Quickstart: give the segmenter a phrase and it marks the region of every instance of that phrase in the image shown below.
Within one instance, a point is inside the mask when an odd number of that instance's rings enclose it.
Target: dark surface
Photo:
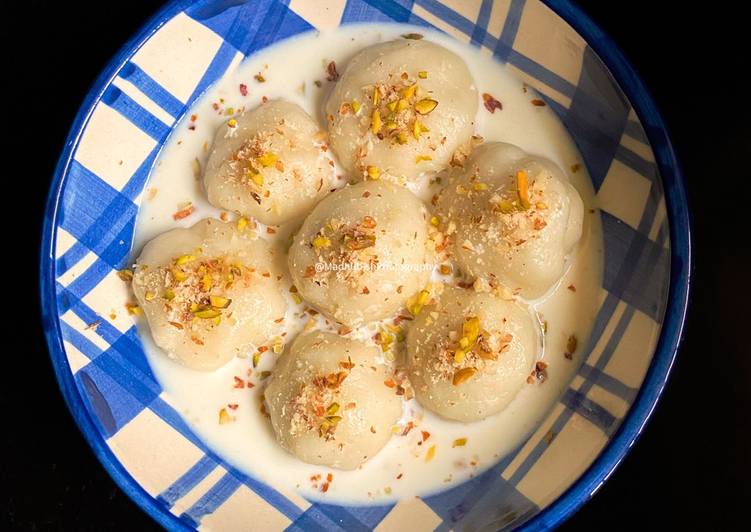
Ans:
[[[751,386],[751,351],[742,337],[748,334],[748,275],[751,258],[748,233],[748,197],[742,197],[740,188],[748,188],[751,141],[747,90],[739,71],[750,49],[740,16],[723,3],[694,8],[685,3],[638,0],[617,3],[592,0],[579,2],[625,51],[650,88],[667,121],[686,174],[693,210],[696,260],[689,328],[672,379],[642,438],[593,500],[563,526],[567,529],[631,528],[684,525],[728,529],[739,527],[744,505],[751,499],[749,425]],[[5,415],[0,440],[4,454],[0,467],[0,529],[151,529],[157,526],[115,486],[89,449],[70,417],[54,378],[37,317],[38,234],[49,181],[70,124],[91,82],[110,58],[161,3],[150,1],[87,4],[38,0],[23,3],[24,13],[10,13],[5,24],[25,29],[6,54],[6,72],[19,72],[7,100],[6,126],[21,133],[22,144],[4,151],[6,157],[21,157],[24,164],[4,176],[14,193],[28,201],[16,223],[27,232],[18,242],[25,257],[10,284],[21,288],[9,317],[14,328],[5,360],[20,360],[20,369],[4,374],[0,404]],[[24,44],[30,39],[43,41],[43,49],[33,50]]]

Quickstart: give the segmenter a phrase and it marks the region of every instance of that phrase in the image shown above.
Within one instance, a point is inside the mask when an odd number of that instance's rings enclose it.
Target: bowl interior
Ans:
[[[66,400],[96,453],[124,490],[165,526],[234,529],[250,523],[263,528],[392,528],[495,529],[521,525],[557,500],[586,471],[614,437],[636,398],[656,350],[668,298],[671,261],[670,234],[662,181],[649,140],[633,107],[609,70],[579,33],[541,1],[331,0],[326,2],[262,0],[247,2],[202,0],[173,2],[163,9],[113,61],[82,108],[57,173],[49,207],[42,271],[42,294],[52,357]],[[300,32],[373,21],[401,22],[437,28],[498,58],[539,93],[564,122],[579,147],[597,192],[604,234],[605,268],[596,322],[583,365],[542,424],[520,448],[471,481],[433,496],[381,506],[349,507],[309,502],[294,493],[282,493],[233,468],[196,437],[164,396],[145,359],[133,321],[122,308],[128,296],[116,272],[129,264],[135,218],[150,169],[172,128],[207,87],[249,54]]]

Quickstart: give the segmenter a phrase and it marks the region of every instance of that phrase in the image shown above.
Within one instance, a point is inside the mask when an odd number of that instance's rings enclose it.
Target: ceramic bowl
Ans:
[[[663,122],[642,82],[618,49],[586,15],[566,0],[475,0],[255,0],[247,2],[220,0],[181,0],[169,2],[120,51],[97,80],[78,113],[54,175],[46,213],[41,260],[41,293],[48,344],[60,387],[74,417],[100,461],[123,490],[154,519],[169,529],[208,529],[485,530],[518,527],[537,529],[555,526],[591,497],[619,463],[643,428],[665,384],[679,344],[687,304],[690,266],[689,222],[680,172]],[[595,327],[580,370],[539,427],[519,448],[473,480],[434,495],[386,505],[344,506],[307,501],[296,493],[281,493],[233,467],[195,435],[170,403],[148,366],[131,316],[121,309],[128,294],[116,271],[130,264],[134,222],[151,167],[172,130],[195,99],[242,58],[298,33],[376,20],[434,27],[495,57],[541,94],[562,120],[579,147],[597,193],[604,233],[605,268]]]

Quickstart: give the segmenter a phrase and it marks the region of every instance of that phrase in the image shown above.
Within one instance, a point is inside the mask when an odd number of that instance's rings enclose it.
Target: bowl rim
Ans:
[[[642,432],[658,402],[674,364],[684,331],[693,263],[692,258],[691,224],[682,172],[666,126],[648,89],[619,47],[585,12],[570,0],[540,0],[581,35],[610,71],[641,121],[655,157],[664,189],[670,235],[670,285],[660,336],[650,365],[638,393],[617,431],[585,472],[556,499],[520,527],[526,530],[548,529],[560,525],[593,496],[619,465]],[[116,75],[135,52],[171,18],[192,4],[192,0],[171,0],[153,14],[115,54],[92,84],[76,114],[53,174],[47,199],[42,227],[40,255],[40,295],[42,323],[56,378],[68,409],[95,455],[117,485],[143,510],[161,525],[170,530],[191,530],[181,520],[145,491],[114,455],[85,406],[76,386],[66,357],[58,317],[54,273],[55,232],[63,181],[93,110]]]

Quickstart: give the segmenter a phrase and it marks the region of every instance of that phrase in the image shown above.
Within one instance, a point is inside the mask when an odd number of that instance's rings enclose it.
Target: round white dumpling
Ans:
[[[325,109],[331,144],[341,163],[353,175],[365,176],[377,173],[399,179],[413,179],[424,173],[434,173],[447,166],[456,150],[468,144],[473,134],[478,98],[473,80],[464,61],[454,53],[436,44],[423,40],[398,40],[370,46],[353,57],[326,102]]]
[[[536,330],[528,313],[516,303],[498,298],[488,293],[482,293],[447,286],[436,303],[423,309],[410,328],[407,335],[407,355],[408,373],[418,401],[426,408],[446,418],[466,422],[479,420],[503,410],[524,385],[531,371],[537,350]]]
[[[264,394],[273,429],[281,446],[303,461],[343,469],[353,469],[376,454],[389,440],[394,426],[402,414],[402,404],[395,391],[384,384],[389,376],[388,369],[375,361],[378,354],[377,348],[330,333],[315,332],[300,335],[277,363]]]
[[[238,231],[235,225],[212,219],[205,219],[188,228],[173,229],[158,236],[145,245],[136,265],[132,285],[136,297],[146,317],[155,343],[180,363],[197,370],[211,371],[225,364],[235,356],[246,352],[250,346],[262,343],[278,332],[279,326],[275,321],[285,316],[286,302],[280,284],[282,263],[268,244],[250,233]]]
[[[427,245],[429,221],[427,211],[423,203],[406,188],[385,181],[366,181],[335,191],[318,204],[308,217],[295,237],[289,252],[288,262],[293,281],[303,298],[339,322],[353,326],[389,316],[404,306],[409,298],[424,288],[430,278],[432,267]]]
[[[280,224],[308,212],[329,190],[334,171],[320,144],[323,134],[310,116],[298,105],[282,100],[271,100],[250,111],[230,120],[218,129],[204,173],[204,183],[210,203],[218,207],[256,218],[265,224]]]
[[[504,143],[488,143],[477,148],[440,194],[437,203],[437,209],[451,238],[454,257],[465,272],[474,277],[484,279],[494,286],[497,281],[528,299],[542,297],[564,274],[565,258],[581,237],[583,216],[582,200],[561,169],[549,160],[528,154],[516,146]]]

